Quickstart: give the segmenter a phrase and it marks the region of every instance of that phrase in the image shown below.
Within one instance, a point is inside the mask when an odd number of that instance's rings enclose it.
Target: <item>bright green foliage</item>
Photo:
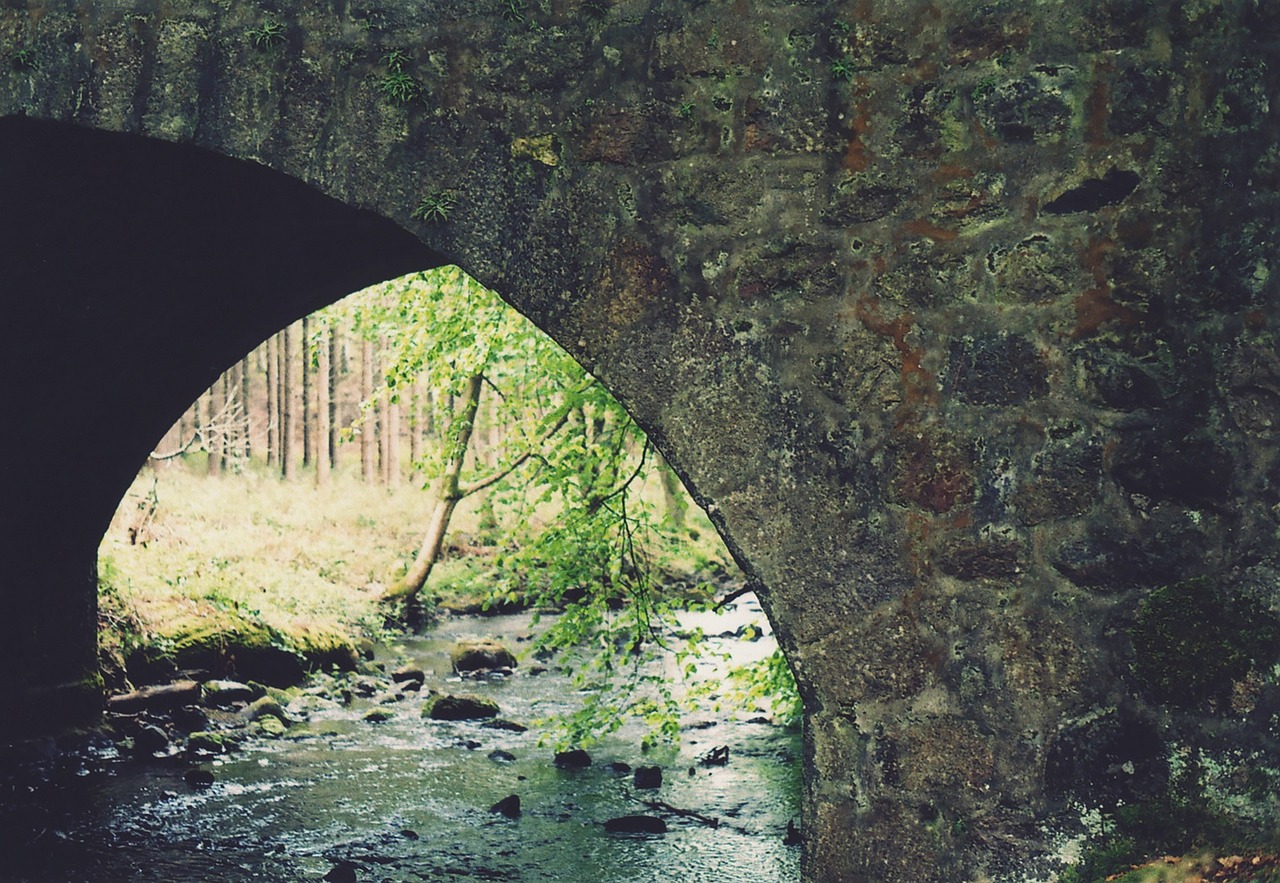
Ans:
[[[448,191],[434,191],[423,196],[419,203],[411,213],[413,219],[431,223],[437,223],[447,220],[456,203],[456,197]]]
[[[250,31],[250,36],[255,46],[260,49],[268,49],[281,45],[285,40],[285,27],[280,21],[272,17],[268,17],[260,26]]]
[[[417,383],[432,389],[444,437],[415,464],[427,486],[439,489],[438,478],[463,461],[467,472],[456,481],[465,494],[479,489],[495,495],[505,542],[484,579],[491,603],[516,601],[560,612],[541,636],[533,652],[554,655],[571,673],[584,698],[582,709],[557,725],[552,737],[559,747],[584,746],[637,716],[649,724],[652,740],[677,738],[680,707],[675,684],[696,675],[703,649],[701,632],[681,633],[675,619],[681,610],[706,609],[713,595],[708,588],[675,594],[660,585],[665,562],[683,539],[639,493],[647,474],[660,466],[642,432],[609,393],[564,351],[501,300],[452,266],[372,287],[333,309],[352,310],[360,333],[381,338],[386,365],[381,394],[394,397]],[[503,428],[502,448],[494,464],[484,468],[463,457],[460,441],[465,438],[448,407],[478,375],[483,377],[490,424]],[[780,657],[741,677],[742,693],[753,701],[790,684],[788,669]],[[693,694],[712,689],[704,682]]]
[[[731,673],[731,677],[741,691],[743,704],[750,707],[762,702],[767,703],[778,720],[787,725],[798,725],[802,714],[802,703],[790,668],[781,650],[777,649],[769,656],[753,664],[736,669]]]

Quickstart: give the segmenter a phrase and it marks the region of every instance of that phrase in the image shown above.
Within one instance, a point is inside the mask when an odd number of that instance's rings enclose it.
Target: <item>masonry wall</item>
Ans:
[[[258,162],[395,223],[502,293],[579,357],[629,406],[710,512],[762,594],[807,698],[804,875],[813,882],[1048,879],[1057,838],[1078,829],[1080,807],[1164,800],[1194,765],[1198,799],[1241,830],[1275,836],[1280,788],[1276,554],[1280,360],[1275,353],[1279,7],[1242,0],[1003,3],[564,0],[417,3],[0,4],[0,111],[143,135]],[[74,296],[127,318],[139,311],[128,291],[87,287]],[[26,328],[62,321],[10,289]],[[97,544],[88,525],[67,535],[68,549]],[[199,320],[200,303],[174,303],[175,318]],[[177,353],[161,370],[199,373]],[[7,439],[0,463],[26,449]]]

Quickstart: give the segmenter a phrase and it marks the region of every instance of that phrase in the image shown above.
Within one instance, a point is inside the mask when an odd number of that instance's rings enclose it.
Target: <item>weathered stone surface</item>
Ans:
[[[1242,765],[1274,748],[1265,721],[1278,687],[1260,659],[1231,670],[1191,707],[1169,701],[1132,657],[1144,598],[1202,577],[1275,613],[1276,508],[1280,501],[1280,371],[1276,370],[1277,57],[1275,4],[948,0],[819,4],[729,0],[529,4],[521,22],[484,3],[294,3],[276,19],[252,4],[49,3],[0,6],[0,289],[9,296],[4,369],[0,409],[40,427],[39,452],[59,470],[30,469],[32,439],[14,432],[0,442],[5,498],[22,501],[1,530],[4,669],[32,688],[9,728],[99,710],[92,646],[94,549],[150,443],[222,368],[285,323],[366,283],[455,260],[547,329],[621,398],[707,509],[760,592],[807,700],[803,875],[826,883],[1050,877],[1027,832],[1079,800],[1108,812],[1115,791],[1065,781],[1081,766],[1125,767],[1124,751],[1073,749],[1092,737],[1112,746],[1143,728],[1088,724],[1097,709],[1126,708],[1124,721],[1157,721],[1161,756],[1199,752],[1215,761],[1222,808],[1250,804],[1239,830],[1274,830],[1280,789],[1247,791]],[[402,48],[416,98],[402,103],[387,95],[384,54]],[[443,191],[457,198],[449,219],[433,224],[412,217],[423,198]],[[1159,790],[1166,772],[1137,760],[1146,789]],[[83,426],[112,426],[86,452]]]

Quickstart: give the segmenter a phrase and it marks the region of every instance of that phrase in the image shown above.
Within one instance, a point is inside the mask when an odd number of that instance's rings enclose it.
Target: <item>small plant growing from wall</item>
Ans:
[[[448,220],[450,214],[456,205],[456,197],[451,192],[444,190],[437,190],[424,195],[417,206],[411,213],[411,218],[430,224],[441,223]]]
[[[30,71],[35,69],[37,65],[37,54],[34,48],[28,47],[24,47],[15,51],[12,57],[13,66],[16,70],[25,71]]]
[[[379,84],[379,90],[388,101],[399,104],[406,103],[420,96],[423,90],[420,83],[404,70],[405,64],[411,59],[403,50],[394,49],[384,54],[381,60],[387,72]]]
[[[851,62],[845,58],[840,58],[832,61],[830,65],[830,72],[835,79],[842,81],[847,81],[853,78],[854,68]]]
[[[502,14],[505,19],[513,21],[524,21],[527,8],[526,0],[503,0],[502,5]]]
[[[285,27],[279,20],[273,17],[267,17],[261,25],[248,33],[255,47],[259,49],[268,49],[277,47],[285,42]]]

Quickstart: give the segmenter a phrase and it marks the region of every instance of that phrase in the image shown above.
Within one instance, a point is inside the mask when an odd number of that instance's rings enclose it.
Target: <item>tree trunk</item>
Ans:
[[[281,381],[280,403],[281,415],[281,474],[287,480],[295,480],[297,470],[297,459],[294,398],[296,385],[294,330],[292,324],[282,330],[280,353],[281,369],[280,373]]]
[[[301,324],[300,360],[301,380],[303,448],[302,453],[302,464],[309,467],[314,461],[315,454],[314,425],[311,358],[310,359],[312,323],[310,317],[304,317]]]
[[[279,410],[278,399],[279,387],[277,375],[278,363],[277,353],[278,345],[278,335],[273,335],[266,340],[266,386],[267,460],[268,466],[274,467],[279,465]]]
[[[415,380],[411,393],[409,417],[410,457],[411,464],[416,464],[421,460],[423,451],[423,394],[421,382]]]
[[[331,374],[330,367],[330,339],[326,339],[327,333],[323,330],[317,345],[317,369],[316,386],[317,400],[315,412],[317,425],[314,437],[318,449],[315,453],[316,483],[319,488],[329,484],[331,464],[331,453],[329,449],[331,437],[330,432],[331,408],[330,391]]]
[[[456,435],[446,430],[444,437],[454,436],[453,446],[441,475],[436,481],[433,495],[435,500],[427,531],[415,560],[402,580],[382,596],[382,601],[398,609],[397,613],[400,619],[413,604],[426,582],[440,554],[452,515],[458,503],[463,497],[460,478],[473,431],[484,375],[478,374],[468,380],[461,409],[453,419],[459,421]]]
[[[241,451],[246,463],[251,459],[253,449],[251,439],[252,430],[251,409],[251,358],[247,355],[240,361],[240,394],[243,411],[241,418],[241,424],[243,435]]]
[[[237,395],[239,387],[238,382],[233,382],[236,365],[223,373],[222,382],[222,394],[224,411],[222,441],[219,468],[224,472],[228,469],[231,459],[235,453],[233,445],[238,444],[238,410]]]
[[[344,348],[340,342],[341,328],[335,324],[329,328],[328,353],[329,358],[327,379],[328,389],[328,433],[327,448],[330,468],[336,468],[340,441],[339,434],[341,425],[338,419],[338,386],[340,367],[340,350]]]
[[[375,418],[369,413],[360,428],[361,468],[362,479],[367,483],[376,481],[376,445]],[[373,342],[368,339],[361,339],[361,401],[368,401],[373,391]]]
[[[672,526],[678,530],[682,530],[686,527],[688,504],[684,488],[679,478],[671,467],[663,459],[659,466],[659,473],[662,485],[666,515]]]
[[[384,480],[387,487],[393,489],[399,486],[401,468],[400,463],[399,438],[400,406],[388,392],[385,397],[384,404],[383,439],[384,461]]]
[[[218,389],[221,385],[221,380],[214,383],[208,390],[207,413],[205,439],[205,447],[208,455],[205,473],[212,476],[220,473],[222,438],[222,429],[217,400]]]

